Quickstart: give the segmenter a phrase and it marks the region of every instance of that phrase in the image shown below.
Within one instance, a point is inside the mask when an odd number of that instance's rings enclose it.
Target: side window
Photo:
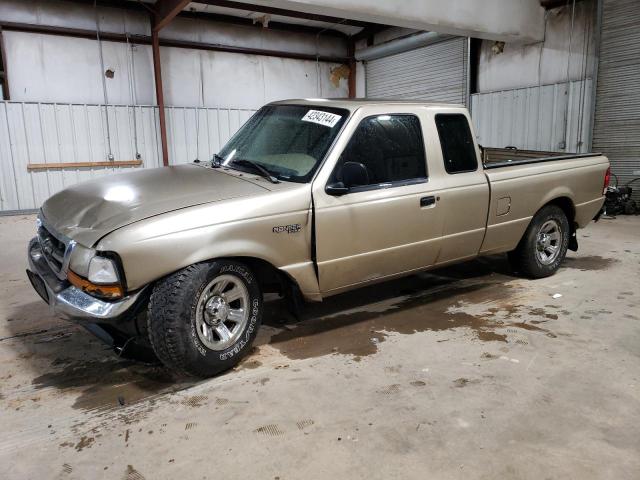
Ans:
[[[425,149],[419,120],[415,115],[396,114],[374,116],[363,119],[358,126],[341,156],[337,164],[332,177],[332,182],[343,182],[347,187],[360,186],[388,186],[388,184],[414,180],[423,181],[427,179]],[[358,175],[355,184],[351,181],[354,177],[346,172],[355,164],[362,170],[362,175]],[[343,167],[348,163],[347,168]]]
[[[435,120],[440,140],[444,163],[445,168],[447,173],[451,174],[474,171],[477,170],[477,157],[471,132],[466,116],[461,114],[436,114]]]

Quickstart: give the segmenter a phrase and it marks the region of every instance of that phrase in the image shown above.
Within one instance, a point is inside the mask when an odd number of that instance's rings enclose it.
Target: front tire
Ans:
[[[156,284],[150,297],[148,323],[149,337],[155,353],[165,366],[179,373],[203,377],[213,376],[236,365],[250,350],[262,318],[263,300],[261,291],[253,272],[244,264],[233,261],[220,260],[192,265],[167,277]]]
[[[547,205],[536,213],[526,231],[517,248],[509,254],[509,260],[514,270],[530,278],[543,278],[553,275],[558,269],[566,255],[571,233],[569,222],[566,215],[562,209],[555,205]]]

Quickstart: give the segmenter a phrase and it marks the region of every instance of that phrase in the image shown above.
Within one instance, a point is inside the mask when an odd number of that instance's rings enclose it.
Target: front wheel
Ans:
[[[156,284],[150,297],[148,323],[149,337],[155,353],[164,365],[175,371],[197,376],[208,377],[233,367],[249,352],[261,321],[263,306],[262,293],[254,275],[248,267],[238,262],[221,260],[192,265],[167,277]]]
[[[516,249],[509,253],[509,259],[512,266],[515,270],[531,278],[543,278],[555,274],[566,255],[571,233],[569,222],[563,210],[555,205],[547,205],[537,212]]]

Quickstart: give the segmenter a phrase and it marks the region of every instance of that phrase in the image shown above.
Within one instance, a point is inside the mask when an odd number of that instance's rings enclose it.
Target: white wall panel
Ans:
[[[331,79],[331,69],[339,67],[339,64],[243,54],[165,47],[160,49],[165,103],[177,106],[219,106],[255,109],[270,101],[290,98],[312,96],[346,97],[348,93],[348,82],[346,78],[339,79],[338,85],[334,86]],[[104,103],[98,43],[93,40],[17,32],[4,32],[12,100],[70,103]],[[102,42],[105,69],[109,68],[115,71],[114,78],[105,78],[108,104],[155,104],[152,55],[150,46],[111,42]]]
[[[12,100],[70,103],[104,103],[102,82],[103,74],[100,64],[98,42],[93,40],[18,32],[3,32],[7,57],[7,70],[11,87]],[[138,104],[151,104],[155,102],[151,46],[141,45],[131,46],[124,43],[102,42],[105,69],[110,68],[115,71],[114,78],[105,78],[109,103],[118,104],[132,103],[130,82],[135,79],[135,93]],[[131,55],[135,72],[131,68]],[[176,70],[183,65],[177,64]]]
[[[587,152],[590,127],[592,81],[589,78],[586,82],[578,81],[570,82],[568,89],[566,83],[477,94],[471,95],[471,112],[478,141],[482,146],[502,148],[508,146],[525,149],[551,151]]]
[[[96,17],[92,3],[82,4],[70,1],[32,0],[1,0],[0,5],[0,17],[5,21],[21,23],[42,24],[83,29],[94,29],[96,24]],[[102,6],[98,6],[101,29],[112,32],[150,35],[149,17],[145,13]]]
[[[594,75],[595,43],[595,0],[576,1],[572,32],[572,15],[573,3],[548,10],[545,15],[545,38],[543,42],[524,44],[505,43],[503,52],[493,52],[494,42],[490,40],[482,40],[478,65],[477,82],[478,93],[541,85],[548,85],[567,81],[567,73],[570,80],[580,80]]]
[[[76,183],[103,175],[124,172],[132,168],[154,168],[162,165],[158,120],[158,109],[154,106],[140,106],[134,107],[110,105],[107,109],[110,129],[110,143],[107,138],[107,118],[103,105],[0,102],[0,211],[26,210],[39,208],[43,201],[58,191]],[[251,109],[166,107],[170,164],[186,163],[196,159],[209,160],[255,111]],[[101,167],[28,171],[28,163],[45,163],[106,161],[110,144],[114,160],[135,160],[138,152],[143,163],[143,167]]]

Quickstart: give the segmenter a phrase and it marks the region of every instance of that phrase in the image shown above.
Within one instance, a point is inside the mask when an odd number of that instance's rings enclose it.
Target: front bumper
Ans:
[[[70,320],[81,323],[117,323],[133,316],[137,312],[137,308],[145,299],[145,288],[118,301],[104,301],[90,295],[72,285],[68,281],[59,279],[50,268],[43,254],[39,240],[36,236],[30,242],[28,248],[28,257],[29,267],[27,274],[34,289],[49,305],[51,311]]]

